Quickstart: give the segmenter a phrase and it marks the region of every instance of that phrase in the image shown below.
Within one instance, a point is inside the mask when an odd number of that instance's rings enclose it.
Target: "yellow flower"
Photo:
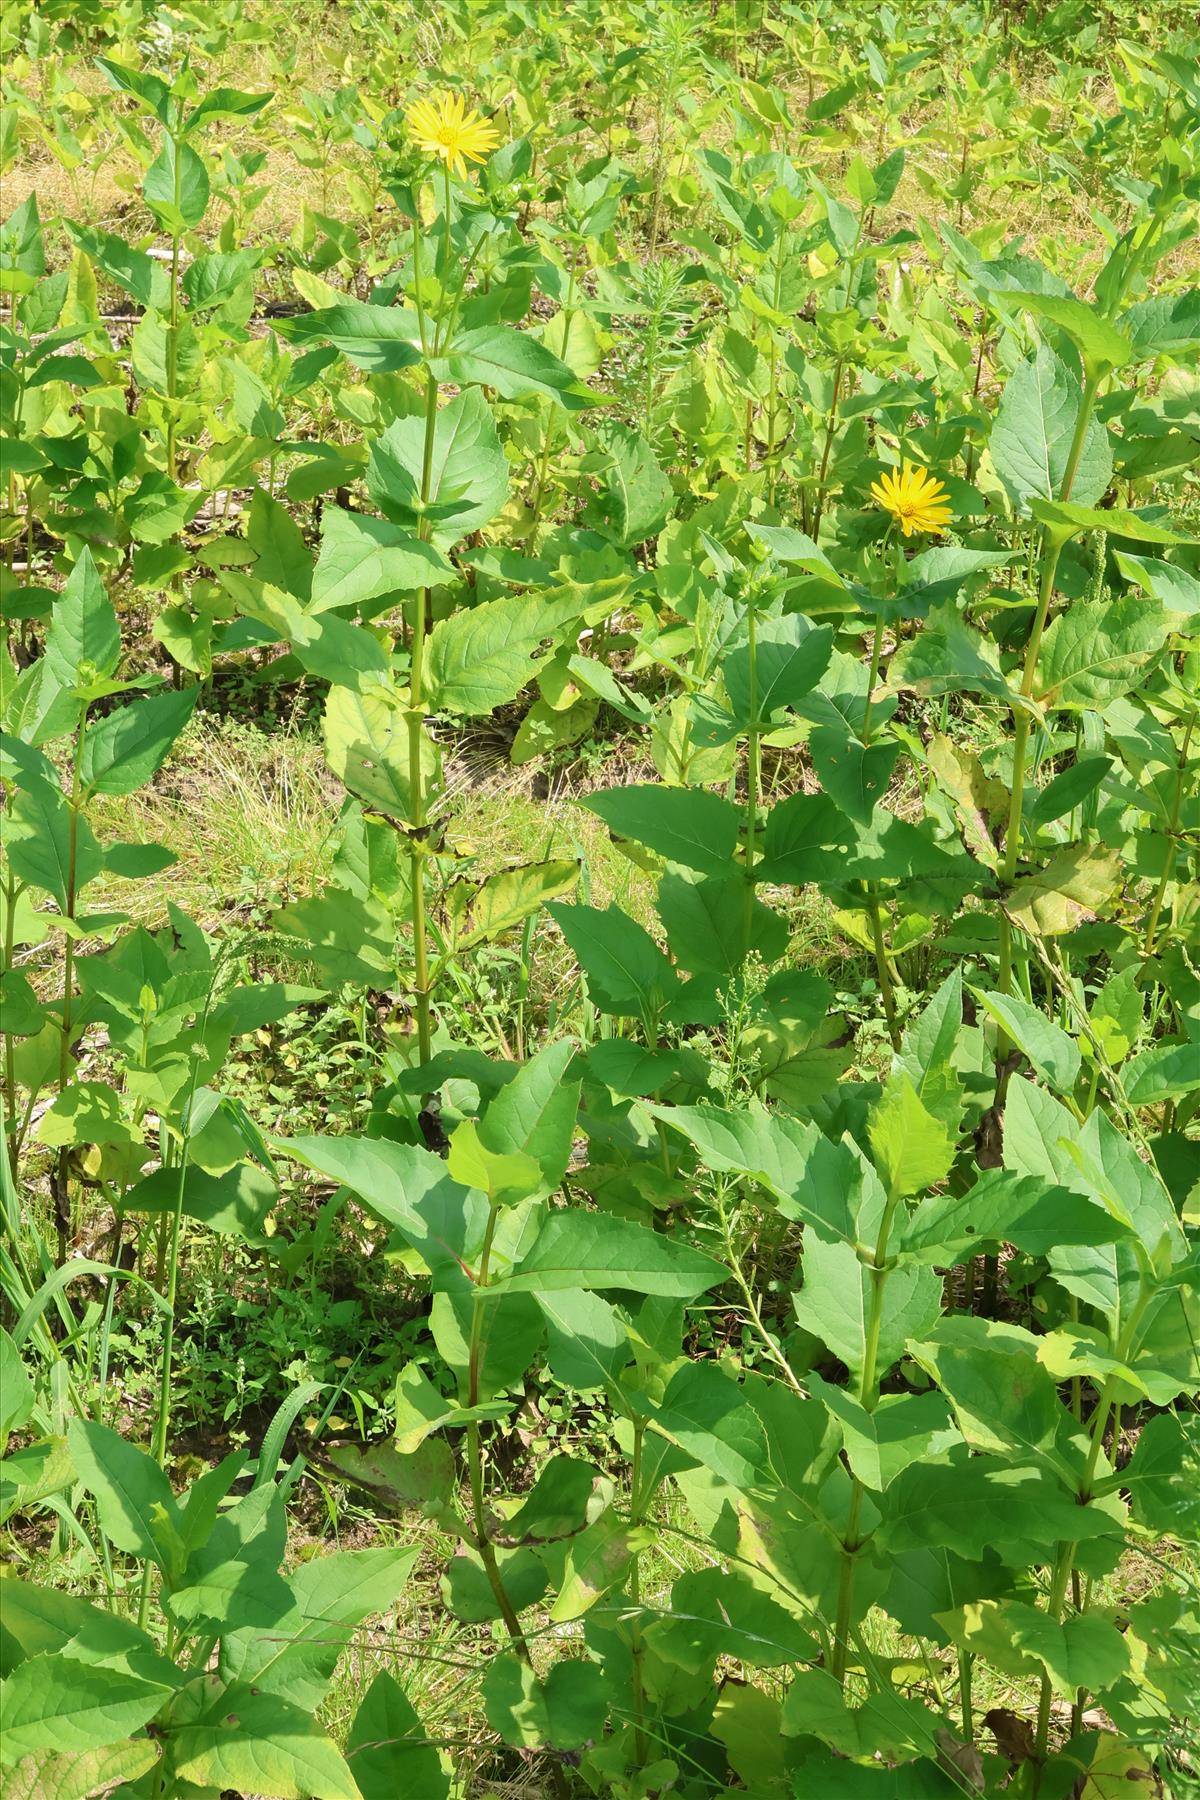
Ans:
[[[461,94],[440,93],[414,102],[407,112],[407,122],[417,145],[429,155],[441,160],[456,174],[466,177],[469,162],[482,163],[500,141],[497,131],[474,110],[468,111]]]
[[[952,515],[946,491],[942,484],[927,471],[905,462],[899,474],[887,470],[880,480],[872,483],[871,492],[875,499],[900,524],[904,537],[916,532],[941,532],[949,523]]]

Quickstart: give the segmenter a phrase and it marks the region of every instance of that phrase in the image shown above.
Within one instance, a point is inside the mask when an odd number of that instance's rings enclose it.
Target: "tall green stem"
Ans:
[[[1053,595],[1055,576],[1065,540],[1060,527],[1043,529],[1040,582],[1035,616],[1025,655],[1020,690],[1021,704],[1013,709],[1014,725],[1012,781],[1003,860],[1000,871],[1001,886],[1007,891],[1015,877],[1020,855],[1025,775],[1030,733],[1030,704],[1036,683],[1038,658]],[[1071,496],[1102,376],[1089,372],[1085,381],[1059,497],[1065,503]],[[998,987],[1005,995],[1011,991],[1013,972],[1013,926],[1003,906],[999,915],[999,950]],[[1007,1043],[1002,1036],[997,1047],[997,1066],[1000,1070],[1007,1055]],[[1004,1076],[997,1075],[997,1093],[1002,1099]]]
[[[862,885],[871,932],[876,971],[890,1041],[894,1051],[899,1052],[902,1042],[892,974],[884,926],[883,912],[876,883],[867,882]],[[879,675],[884,627],[884,617],[881,611],[875,618],[868,684],[860,736],[864,750],[869,748],[873,738],[873,698]],[[889,526],[883,542],[882,555],[887,558],[895,527]],[[895,584],[889,580],[889,593]],[[889,561],[889,571],[896,573]]]
[[[474,1418],[468,1423],[466,1440],[473,1541],[515,1654],[529,1667],[533,1667],[528,1641],[506,1588],[490,1536],[486,1509],[484,1469],[479,1424]],[[483,1331],[492,1249],[500,1208],[493,1202],[489,1212],[473,1290],[468,1345],[468,1408],[475,1409],[480,1403],[483,1355]],[[561,1767],[554,1759],[549,1764],[554,1792],[562,1800],[567,1790]]]
[[[883,1299],[888,1275],[887,1254],[891,1230],[899,1200],[899,1195],[890,1194],[886,1202],[869,1268],[871,1280],[871,1295],[859,1384],[859,1402],[868,1413],[873,1412],[879,1401],[878,1355],[883,1317]],[[842,1552],[832,1651],[832,1674],[843,1685],[846,1677],[856,1557],[861,1545],[859,1530],[864,1489],[857,1476],[852,1476],[852,1486]]]
[[[420,1062],[426,1064],[431,1058],[431,1011],[424,876],[427,816],[422,757],[424,738],[424,670],[430,591],[422,588],[415,597],[411,634],[408,724],[408,762],[410,814],[410,913],[413,937],[414,991]],[[430,498],[439,391],[433,374],[427,371],[421,494],[423,506]],[[423,514],[419,528],[422,539],[428,536],[427,519]]]

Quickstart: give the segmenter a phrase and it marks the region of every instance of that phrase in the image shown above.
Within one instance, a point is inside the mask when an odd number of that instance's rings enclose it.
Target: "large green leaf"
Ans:
[[[1056,1620],[1043,1610],[1013,1597],[968,1604],[958,1615],[942,1614],[939,1619],[956,1642],[1008,1675],[1020,1677],[1045,1672],[1055,1692],[1073,1704],[1081,1690],[1098,1695],[1130,1670],[1131,1648],[1114,1623],[1095,1614]]]
[[[602,530],[622,548],[630,549],[659,533],[675,506],[675,495],[646,438],[632,426],[618,421],[603,421],[595,428],[594,437],[609,459],[602,472],[602,493],[595,507]]]
[[[683,1242],[622,1218],[574,1209],[552,1213],[542,1227],[531,1249],[509,1274],[487,1290],[490,1295],[523,1291],[539,1294],[565,1290],[624,1289],[640,1293],[691,1299],[725,1279],[724,1266]]]
[[[800,1328],[811,1332],[856,1376],[862,1374],[867,1357],[875,1284],[874,1274],[846,1242],[828,1242],[814,1233],[805,1240],[803,1288],[792,1299]],[[928,1331],[940,1312],[942,1282],[933,1270],[914,1265],[903,1265],[891,1271],[884,1282],[876,1354],[876,1373],[879,1378],[899,1359],[909,1338]]]
[[[925,1456],[932,1447],[940,1448],[957,1438],[946,1401],[938,1393],[882,1395],[873,1410],[869,1410],[849,1393],[827,1382],[813,1370],[805,1377],[811,1394],[825,1405],[841,1426],[847,1461],[858,1480],[874,1491],[883,1491],[907,1466]]]
[[[271,322],[275,330],[289,341],[302,344],[331,344],[363,369],[373,373],[394,372],[421,362],[420,330],[417,315],[402,309],[348,301],[326,308]]]
[[[429,369],[438,382],[465,386],[474,382],[491,388],[504,399],[510,400],[542,395],[554,400],[571,412],[583,408],[597,398],[562,361],[528,333],[495,323],[463,332],[454,339],[446,353],[428,360]]]
[[[178,144],[168,135],[158,155],[147,170],[142,191],[147,206],[164,229],[173,235],[180,235],[198,225],[203,217],[209,200],[210,186],[204,162],[196,151],[186,143]]]
[[[73,1752],[30,1755],[22,1758],[7,1774],[4,1785],[5,1800],[88,1800],[93,1795],[109,1793],[117,1784],[130,1783],[153,1767],[162,1754],[160,1745],[152,1739],[143,1737],[109,1744],[102,1748]]]
[[[657,1012],[679,987],[678,979],[668,960],[646,930],[615,905],[603,910],[591,906],[552,902],[546,908],[578,958],[586,978],[591,999],[602,1011],[626,1016]]]
[[[1023,1328],[968,1315],[941,1319],[927,1341],[910,1341],[909,1353],[931,1375],[950,1402],[965,1440],[975,1449],[1020,1460],[1048,1454],[1065,1419],[1055,1382],[1037,1359],[1038,1340]]]
[[[121,653],[120,630],[115,613],[90,551],[84,546],[61,593],[55,602],[43,653],[47,671],[62,688],[87,687],[98,677],[112,675]]]
[[[405,824],[414,822],[414,798],[411,781],[409,710],[392,690],[379,686],[360,691],[336,685],[328,690],[323,721],[324,746],[329,767],[355,796],[374,810]],[[422,723],[419,734],[419,754],[426,802],[434,796],[439,785],[440,761],[436,746]]]
[[[1045,635],[1037,663],[1035,697],[1051,706],[1101,709],[1146,678],[1151,661],[1164,645],[1170,632],[1168,616],[1139,597],[1107,602],[1077,602],[1055,617]]]
[[[397,1681],[386,1669],[378,1671],[360,1703],[346,1741],[346,1757],[362,1800],[395,1800],[400,1793],[408,1800],[446,1800],[450,1792],[450,1778],[435,1747],[428,1741],[415,1710]]]
[[[831,627],[814,627],[802,615],[794,614],[766,623],[758,629],[752,673],[749,645],[733,649],[723,661],[722,671],[730,706],[742,729],[761,729],[773,716],[801,701],[816,685],[829,665],[833,636]]]
[[[117,795],[128,795],[149,781],[160,767],[190,718],[200,689],[194,686],[177,691],[169,690],[137,700],[112,712],[88,729],[79,771],[85,787],[95,792]]]
[[[727,800],[700,788],[672,788],[648,784],[635,784],[588,796],[581,804],[604,820],[616,837],[633,838],[667,860],[706,874],[721,876],[730,872],[743,814]]]
[[[1128,337],[1102,317],[1098,311],[1074,297],[1027,291],[1010,291],[1003,294],[1004,305],[1017,304],[1038,317],[1047,319],[1066,333],[1078,348],[1087,366],[1095,373],[1122,368],[1133,356],[1133,347]]]
[[[603,1673],[595,1662],[571,1659],[556,1663],[542,1682],[528,1663],[509,1650],[491,1659],[481,1688],[489,1724],[507,1743],[526,1749],[573,1750],[603,1735],[608,1708],[607,1690]]]
[[[122,1739],[154,1717],[169,1696],[171,1689],[130,1673],[96,1666],[61,1652],[32,1657],[20,1663],[4,1684],[4,1730],[0,1761],[13,1763],[27,1753],[50,1752],[78,1753],[98,1749]]]
[[[465,608],[438,622],[430,636],[428,669],[431,707],[473,717],[484,716],[513,699],[534,675],[538,651],[581,614],[580,600],[570,592],[560,595],[505,597]]]
[[[1082,396],[1082,384],[1047,344],[1041,344],[1035,356],[1020,364],[1010,376],[994,418],[989,443],[993,463],[1014,504],[1027,514],[1030,498],[1054,499],[1063,487]],[[1103,496],[1112,473],[1112,455],[1107,428],[1093,417],[1086,432],[1070,492],[1077,502],[1090,505]]]
[[[372,444],[366,484],[372,499],[387,516],[415,530],[424,516],[430,520],[430,542],[444,550],[492,520],[504,505],[508,490],[508,464],[489,408],[480,388],[467,388],[437,412],[429,471],[428,501],[423,505],[420,498],[424,473],[425,429],[423,417],[410,415],[397,418]]]
[[[312,579],[312,608],[314,612],[402,597],[440,582],[451,572],[451,566],[437,549],[417,538],[413,532],[381,520],[329,506],[323,510],[321,550]]]
[[[250,1629],[222,1635],[220,1666],[224,1679],[241,1681],[314,1712],[321,1705],[342,1652],[352,1642],[355,1627],[368,1618],[388,1611],[404,1588],[416,1559],[416,1550],[385,1547],[322,1554],[305,1563],[286,1581],[293,1604],[270,1630]]]
[[[273,1796],[277,1800],[362,1800],[343,1757],[309,1713],[267,1692],[256,1692],[252,1685],[236,1683],[213,1696],[200,1719],[182,1727],[174,1734],[175,1770],[182,1779],[204,1787]]]
[[[1049,1546],[1059,1542],[1077,1542],[1100,1537],[1122,1538],[1122,1522],[1100,1506],[1079,1506],[1073,1492],[1044,1467],[1006,1462],[984,1454],[969,1454],[964,1446],[938,1461],[917,1462],[898,1475],[887,1491],[885,1530],[888,1552],[923,1547],[943,1547],[975,1561],[993,1548],[1010,1567],[1045,1562]]]
[[[1054,535],[1063,539],[1091,530],[1102,531],[1113,537],[1141,542],[1171,546],[1188,543],[1192,541],[1168,527],[1128,510],[1090,507],[1074,503],[1033,499],[1029,505],[1034,517],[1049,527]]]
[[[1082,1065],[1081,1053],[1075,1042],[1063,1029],[1034,1006],[1016,996],[986,991],[973,987],[971,991],[979,1002],[1027,1058],[1033,1067],[1057,1092],[1069,1094],[1073,1089]]]
[[[153,1458],[107,1426],[80,1417],[71,1421],[67,1433],[72,1457],[82,1482],[95,1499],[102,1529],[115,1547],[156,1563],[169,1579],[178,1571],[182,1557],[181,1521],[178,1506],[165,1475]]]
[[[1042,1256],[1058,1244],[1096,1245],[1126,1236],[1128,1228],[1100,1205],[1048,1177],[1007,1169],[988,1171],[977,1184],[961,1194],[940,1194],[927,1198],[911,1215],[902,1233],[902,1253],[924,1263],[943,1266],[969,1259],[982,1249],[1009,1242],[1033,1256]],[[1014,1092],[1021,1092],[1028,1084],[1014,1083]]]
[[[24,776],[4,828],[4,848],[13,872],[22,882],[47,891],[65,914],[70,893],[77,894],[103,871],[104,863],[100,848],[85,817],[76,815],[73,850],[70,807],[58,787],[36,775]]]

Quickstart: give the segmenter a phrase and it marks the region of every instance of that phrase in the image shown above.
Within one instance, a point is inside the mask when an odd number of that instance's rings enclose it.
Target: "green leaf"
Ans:
[[[277,1695],[311,1712],[321,1706],[342,1653],[354,1641],[355,1629],[366,1619],[389,1612],[404,1589],[418,1552],[389,1547],[324,1553],[301,1565],[286,1581],[292,1604],[269,1630],[251,1629],[222,1635],[220,1666],[222,1676]]]
[[[1096,1245],[1126,1236],[1129,1228],[1094,1201],[1038,1174],[1025,1174],[1009,1169],[988,1171],[977,1184],[961,1195],[943,1194],[927,1198],[911,1215],[903,1230],[902,1253],[926,1264],[941,1265],[963,1261],[992,1246],[1010,1242],[1032,1256],[1043,1256],[1057,1245]],[[1028,1084],[1013,1084],[1013,1092],[1022,1093]]]
[[[203,160],[189,144],[176,144],[174,139],[167,136],[160,152],[146,173],[143,188],[143,196],[148,207],[163,228],[173,235],[181,235],[199,224],[206,210],[210,192],[210,184]]]
[[[55,603],[45,644],[44,659],[47,671],[62,688],[87,687],[99,677],[112,675],[121,654],[121,637],[116,615],[89,549],[83,547],[62,592]]]
[[[1055,536],[1064,540],[1085,531],[1103,531],[1111,537],[1168,546],[1186,544],[1193,541],[1132,511],[1117,509],[1101,509],[1065,502],[1035,499],[1030,501],[1030,509],[1034,517],[1050,528]]]
[[[1200,1541],[1200,1415],[1164,1413],[1146,1419],[1140,1426],[1137,1443],[1129,1463],[1112,1481],[1130,1493],[1134,1518],[1149,1531],[1191,1542]]]
[[[84,787],[94,792],[125,796],[147,783],[155,775],[191,717],[200,689],[194,687],[154,694],[113,711],[90,727],[85,739],[80,771]]]
[[[748,1489],[762,1479],[769,1465],[766,1435],[757,1413],[748,1405],[745,1388],[714,1363],[686,1363],[671,1378],[660,1403],[652,1408],[651,1417],[655,1428],[721,1481],[739,1489]]]
[[[845,875],[847,859],[855,847],[856,833],[842,808],[828,795],[798,793],[772,807],[767,817],[760,860],[754,866],[755,882],[795,886],[836,880]]]
[[[581,615],[580,600],[570,592],[562,595],[504,597],[462,609],[437,623],[429,639],[430,707],[470,716],[483,716],[512,700],[535,674],[538,651]]]
[[[326,759],[332,772],[368,807],[402,823],[411,824],[415,817],[410,778],[409,711],[393,690],[377,686],[361,691],[335,685],[329,689],[322,722]],[[435,745],[422,725],[418,742],[426,802],[436,793],[440,776],[440,759]]]
[[[941,1447],[957,1438],[946,1401],[936,1393],[883,1395],[871,1412],[847,1392],[826,1382],[813,1370],[805,1378],[811,1394],[825,1405],[841,1426],[847,1460],[854,1475],[868,1488],[880,1493],[909,1465],[925,1456],[932,1447]]]
[[[159,1744],[144,1737],[75,1753],[40,1754],[23,1758],[9,1771],[4,1784],[5,1800],[87,1800],[95,1794],[108,1793],[118,1784],[131,1783],[154,1766],[161,1756]]]
[[[603,1736],[608,1710],[607,1686],[599,1665],[574,1658],[555,1663],[545,1681],[540,1680],[529,1665],[510,1650],[491,1658],[481,1689],[489,1725],[509,1744],[524,1749],[573,1750]]]
[[[454,1178],[467,1188],[476,1188],[487,1194],[493,1203],[510,1205],[533,1197],[542,1184],[540,1167],[533,1158],[521,1152],[506,1154],[493,1151],[482,1142],[476,1122],[465,1118],[455,1129],[451,1136],[446,1165]]]
[[[702,1167],[713,1172],[732,1172],[748,1176],[774,1195],[784,1216],[800,1220],[825,1237],[852,1240],[877,1228],[885,1196],[874,1171],[846,1145],[832,1143],[815,1125],[764,1111],[725,1111],[709,1106],[650,1106],[646,1110],[669,1128],[683,1133],[696,1148]]]
[[[1054,618],[1044,637],[1037,663],[1035,697],[1051,706],[1102,709],[1112,701],[1146,679],[1151,661],[1165,644],[1169,634],[1168,616],[1138,597],[1108,602],[1076,602]]]
[[[596,440],[609,459],[601,474],[603,492],[596,506],[603,532],[624,549],[631,549],[659,533],[674,509],[675,494],[647,439],[631,425],[616,421],[603,421],[593,429]]]
[[[444,550],[491,521],[503,509],[508,493],[508,463],[482,390],[469,387],[437,412],[429,471],[428,501],[423,505],[420,498],[424,475],[425,429],[423,416],[400,416],[372,443],[367,474],[367,490],[374,502],[388,517],[415,530],[426,515],[431,521],[430,542]]]
[[[1077,1045],[1069,1035],[1037,1009],[1017,996],[988,992],[972,987],[971,992],[1047,1083],[1060,1094],[1070,1094],[1080,1073],[1082,1058]]]
[[[754,1584],[745,1573],[709,1567],[677,1576],[671,1591],[669,1610],[646,1627],[642,1636],[653,1653],[690,1674],[712,1675],[718,1658],[727,1656],[756,1669],[809,1662],[817,1653],[815,1641],[794,1616]]]
[[[7,1330],[0,1326],[0,1454],[10,1433],[28,1420],[32,1414],[34,1403],[34,1388],[18,1350]]]
[[[831,627],[815,627],[797,613],[776,621],[765,622],[758,630],[752,680],[749,646],[734,648],[725,658],[722,669],[727,695],[733,712],[743,729],[760,729],[785,709],[796,706],[817,684],[827,669],[832,651],[833,634]]]
[[[545,1197],[557,1189],[571,1158],[580,1084],[563,1079],[575,1053],[575,1044],[568,1038],[547,1047],[525,1064],[489,1103],[479,1127],[479,1139],[490,1151],[505,1155],[523,1155],[533,1160],[541,1174],[536,1196]]]
[[[402,309],[348,301],[286,319],[272,320],[273,329],[290,342],[302,344],[330,343],[361,368],[372,373],[391,373],[418,364],[422,358],[419,322],[415,314]]]
[[[1200,290],[1193,288],[1179,293],[1154,296],[1135,303],[1120,319],[1119,328],[1131,343],[1135,360],[1163,355],[1181,356],[1200,347]]]
[[[965,623],[952,601],[932,611],[920,633],[904,642],[893,657],[888,676],[889,688],[929,696],[960,692],[978,692],[1006,702],[1012,698],[1007,682],[1000,668],[998,652],[993,642]]]
[[[169,306],[169,275],[167,270],[144,251],[132,247],[120,237],[94,226],[84,226],[64,221],[72,239],[101,273],[145,308],[162,312]]]
[[[180,1778],[203,1787],[274,1796],[276,1800],[362,1800],[341,1754],[308,1713],[268,1692],[256,1693],[249,1684],[235,1683],[215,1695],[198,1722],[182,1726],[174,1733],[175,1769]]]
[[[865,1367],[875,1276],[847,1243],[826,1241],[814,1233],[806,1239],[803,1263],[804,1285],[792,1301],[800,1328],[811,1332],[857,1377]],[[914,1265],[903,1265],[890,1271],[884,1284],[876,1363],[880,1379],[902,1355],[909,1338],[927,1331],[939,1315],[943,1283],[933,1270]]]
[[[601,818],[618,838],[631,838],[669,861],[705,874],[720,876],[730,873],[742,818],[740,811],[728,801],[701,788],[670,788],[649,784],[636,784],[588,796],[581,803]]]
[[[667,958],[644,929],[614,904],[603,911],[590,906],[554,902],[547,905],[546,911],[556,921],[583,968],[591,999],[602,1011],[624,1016],[656,1013],[678,988],[678,979]]]
[[[691,1299],[725,1279],[724,1267],[710,1257],[666,1235],[611,1215],[573,1210],[553,1212],[541,1228],[531,1250],[518,1263],[512,1273],[489,1287],[488,1295],[523,1291],[541,1294],[562,1290],[625,1289],[635,1292]]]
[[[869,1114],[867,1130],[874,1159],[889,1196],[913,1195],[945,1178],[955,1159],[956,1141],[943,1120],[932,1115],[921,1101],[908,1074],[901,1071],[890,1078],[881,1097]]]
[[[18,792],[5,828],[5,852],[17,878],[51,894],[64,914],[68,911],[68,894],[73,891],[76,895],[103,870],[103,856],[85,817],[76,819],[74,857],[72,861],[70,811],[61,790],[36,776],[26,776]]]
[[[386,522],[328,505],[322,512],[321,550],[312,578],[312,609],[315,613],[401,597],[438,583],[451,573],[451,566],[440,552],[408,531]],[[381,610],[372,604],[370,612]]]
[[[1131,1059],[1121,1071],[1122,1084],[1129,1103],[1139,1106],[1147,1106],[1187,1097],[1200,1091],[1200,1045],[1196,1041],[1155,1045]]]
[[[968,1315],[940,1319],[929,1341],[909,1343],[910,1354],[932,1376],[952,1406],[961,1432],[973,1449],[1021,1459],[1048,1453],[1065,1418],[1055,1383],[1037,1358],[1038,1340],[1023,1328]]]
[[[1034,357],[1020,364],[1009,378],[994,418],[989,443],[992,461],[1014,505],[1028,516],[1028,503],[1033,497],[1053,501],[1063,487],[1082,398],[1082,384],[1047,344],[1042,343]],[[1112,474],[1112,453],[1107,429],[1099,419],[1090,420],[1071,490],[1077,502],[1090,505],[1103,496]]]
[[[955,1641],[1005,1673],[1014,1676],[1039,1675],[1045,1671],[1055,1692],[1073,1704],[1080,1690],[1100,1695],[1130,1670],[1130,1646],[1112,1622],[1094,1614],[1073,1616],[1060,1621],[1024,1601],[1008,1598],[970,1603],[957,1614],[938,1616]]]
[[[971,1453],[964,1446],[936,1462],[917,1462],[902,1472],[888,1488],[885,1529],[888,1553],[922,1547],[945,1548],[976,1562],[993,1548],[1007,1565],[1018,1568],[1044,1561],[1048,1544],[1122,1536],[1121,1522],[1097,1506],[1079,1506],[1073,1491],[1044,1468],[1000,1462],[990,1456]]]
[[[160,1710],[172,1689],[127,1672],[95,1666],[65,1653],[52,1653],[23,1660],[4,1683],[4,1736],[0,1760],[10,1764],[29,1752],[79,1753],[101,1748],[141,1727]]]
[[[265,1227],[267,1219],[279,1200],[279,1183],[254,1163],[243,1161],[217,1176],[189,1164],[183,1177],[183,1215],[199,1221],[220,1236],[266,1249],[272,1240]],[[127,1211],[162,1214],[173,1212],[177,1201],[180,1177],[178,1169],[164,1167],[153,1171],[126,1191],[125,1204]]]
[[[851,821],[868,824],[887,790],[899,753],[899,743],[886,742],[865,746],[846,729],[833,726],[819,726],[810,733],[808,745],[812,763],[825,791]]]
[[[661,880],[655,904],[673,957],[681,967],[694,972],[705,972],[726,978],[738,971],[752,951],[766,963],[773,963],[785,953],[788,941],[787,921],[747,891],[746,877],[736,870],[726,877],[688,875],[677,870],[667,872]]]
[[[450,1778],[435,1747],[428,1742],[417,1714],[397,1680],[383,1668],[374,1677],[359,1706],[346,1741],[346,1757],[361,1800],[396,1800],[399,1794],[407,1800],[449,1800]]]
[[[1066,333],[1076,345],[1087,367],[1093,372],[1120,369],[1133,357],[1133,347],[1128,337],[1109,323],[1093,308],[1073,297],[1026,291],[1008,291],[1003,296],[1003,305],[1016,304],[1038,317],[1048,319]]]
[[[541,395],[555,400],[568,411],[577,411],[597,399],[565,364],[529,333],[501,325],[489,325],[460,333],[442,356],[428,358],[428,367],[437,382],[463,386],[476,383],[492,388],[502,399],[511,400]]]
[[[177,1502],[161,1469],[151,1457],[110,1428],[83,1418],[74,1418],[68,1426],[68,1438],[72,1457],[84,1487],[95,1497],[101,1527],[115,1547],[156,1564],[170,1581],[182,1562],[181,1520]]]
[[[1191,617],[1200,612],[1200,578],[1186,569],[1160,558],[1145,557],[1117,550],[1114,557],[1122,574],[1133,581],[1167,611]]]

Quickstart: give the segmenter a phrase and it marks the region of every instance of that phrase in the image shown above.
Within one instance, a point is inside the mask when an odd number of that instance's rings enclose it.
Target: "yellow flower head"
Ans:
[[[945,487],[926,470],[905,462],[898,474],[894,470],[885,472],[880,480],[872,483],[871,492],[875,499],[900,524],[904,537],[916,532],[941,532],[949,523],[952,515]]]
[[[405,115],[414,140],[427,154],[444,162],[454,174],[466,177],[469,162],[482,163],[499,142],[499,133],[475,110],[468,111],[461,95],[443,92],[416,101]]]

